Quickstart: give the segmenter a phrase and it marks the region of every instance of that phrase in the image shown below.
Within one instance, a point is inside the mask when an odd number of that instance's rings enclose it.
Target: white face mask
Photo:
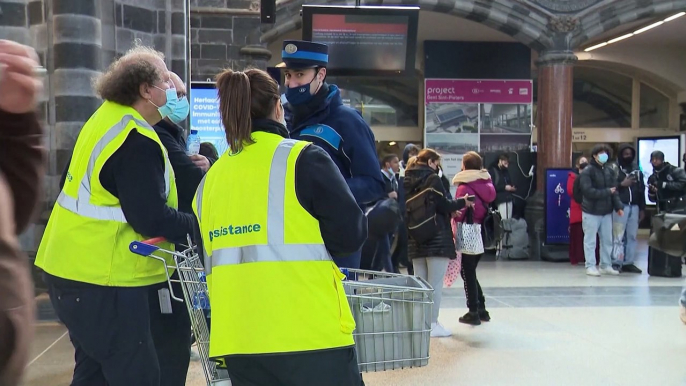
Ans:
[[[283,105],[281,105],[282,115],[279,121],[284,127],[287,127],[287,123],[285,117],[285,108],[284,110]]]
[[[438,174],[439,178],[442,178],[443,177],[443,173],[442,169],[439,169]]]

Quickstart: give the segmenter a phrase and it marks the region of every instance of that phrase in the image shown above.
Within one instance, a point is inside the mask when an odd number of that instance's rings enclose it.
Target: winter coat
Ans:
[[[464,194],[475,195],[474,206],[472,210],[472,222],[475,224],[482,224],[488,213],[487,206],[496,199],[496,192],[491,180],[490,175],[487,170],[467,170],[459,173],[453,178],[453,183],[458,185],[456,197],[464,197]],[[465,222],[468,209],[462,209],[454,220],[456,222]]]
[[[448,199],[442,183],[435,171],[425,164],[416,164],[406,170],[403,183],[406,202],[413,198],[419,193],[427,189],[432,189],[436,205],[436,219],[439,229],[435,237],[423,243],[418,243],[410,237],[408,241],[408,255],[411,259],[433,257],[443,257],[452,259],[456,258],[456,252],[450,222],[451,214],[465,207],[465,203],[463,199],[454,200]]]
[[[621,201],[617,192],[611,193],[611,188],[616,188],[617,184],[617,177],[615,171],[608,165],[600,165],[595,159],[591,159],[589,165],[579,175],[581,188],[583,196],[582,211],[589,214],[602,216],[610,214],[614,211],[622,210],[624,206]]]
[[[627,144],[623,144],[619,146],[618,154],[621,156],[626,149],[631,149],[633,153],[633,157],[630,162],[627,163],[621,159],[618,160],[617,164],[613,165],[616,169],[617,177],[617,189],[621,202],[626,205],[636,205],[641,210],[645,209],[646,204],[645,199],[645,194],[646,188],[643,174],[635,163],[636,151],[633,146]],[[628,187],[621,186],[621,184],[633,171],[637,175],[636,182],[632,185]]]
[[[358,204],[363,207],[386,197],[384,190],[384,182],[379,166],[374,136],[369,126],[357,111],[349,107],[343,105],[340,91],[337,86],[325,84],[307,105],[299,106],[289,106],[293,114],[289,128],[291,138],[311,142],[319,146],[327,152],[334,162],[345,179]]]
[[[580,223],[582,220],[582,209],[581,204],[575,201],[573,195],[573,188],[575,180],[579,177],[579,173],[576,169],[568,173],[567,188],[567,192],[570,198],[570,210],[569,223],[571,224]]]

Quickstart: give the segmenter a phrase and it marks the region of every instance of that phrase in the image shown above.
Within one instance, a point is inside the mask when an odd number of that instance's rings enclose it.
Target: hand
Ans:
[[[17,114],[27,113],[35,110],[36,105],[39,94],[42,92],[43,84],[42,80],[34,76],[34,69],[39,66],[38,57],[34,49],[30,47],[14,42],[6,40],[0,40],[0,110],[10,113]]]
[[[396,200],[398,199],[398,195],[397,192],[393,191],[393,192],[388,193],[388,197],[392,199],[396,199]]]
[[[620,209],[620,210],[617,211],[617,213],[620,217],[624,215],[624,211]]]
[[[613,195],[616,191],[616,187],[614,187],[610,188],[611,195],[612,193]]]
[[[632,178],[627,177],[621,182],[621,186],[624,187],[628,187],[636,183],[636,180]]]
[[[652,192],[657,192],[658,189],[657,188],[655,185],[649,185],[649,190]]]
[[[474,205],[474,201],[471,201],[469,198],[469,194],[464,194],[466,195],[462,198],[464,199],[466,205],[464,206],[467,208],[473,207]]]
[[[516,188],[514,186],[510,185],[506,185],[506,188],[505,186],[506,191],[511,192],[516,191]]]
[[[640,210],[639,213],[639,223],[640,223],[644,220],[645,216],[645,210]]]
[[[196,166],[203,170],[204,172],[208,171],[210,167],[210,163],[208,159],[205,157],[201,155],[191,155],[190,158]]]

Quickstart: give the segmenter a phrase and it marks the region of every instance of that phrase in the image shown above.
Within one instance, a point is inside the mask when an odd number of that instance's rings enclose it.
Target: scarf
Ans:
[[[469,183],[473,182],[477,180],[490,180],[491,176],[485,168],[480,170],[464,170],[460,172],[455,175],[452,181],[453,185],[457,185],[462,184]]]

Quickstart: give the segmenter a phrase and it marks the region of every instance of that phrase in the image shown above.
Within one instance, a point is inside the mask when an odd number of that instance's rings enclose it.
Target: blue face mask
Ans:
[[[316,74],[312,81],[305,85],[300,86],[287,89],[285,94],[288,101],[291,105],[296,106],[306,104],[312,100],[313,96],[310,92],[310,86],[316,78]]]
[[[174,107],[174,109],[171,114],[169,114],[168,118],[177,125],[186,119],[189,113],[189,103],[187,97],[183,96],[185,97],[180,98]]]
[[[599,155],[598,156],[598,162],[602,164],[604,164],[608,161],[609,157],[608,154],[604,153],[603,153]]]
[[[155,105],[150,99],[149,102],[157,107],[162,119],[163,119],[171,115],[174,111],[179,101],[177,94],[176,89],[172,88],[164,90],[156,86],[153,86],[160,90],[165,91],[166,97],[166,102],[164,105],[160,106]]]

